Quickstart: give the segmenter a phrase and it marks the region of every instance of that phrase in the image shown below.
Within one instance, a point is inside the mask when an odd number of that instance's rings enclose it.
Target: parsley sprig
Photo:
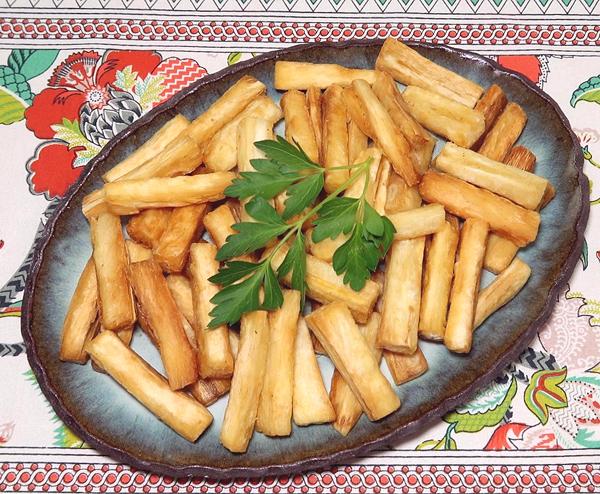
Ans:
[[[303,150],[278,135],[277,140],[258,141],[254,144],[267,158],[250,160],[255,171],[242,172],[225,191],[226,196],[248,201],[244,209],[254,221],[238,223],[232,226],[236,233],[228,237],[226,242],[217,253],[217,260],[225,262],[218,273],[209,280],[223,288],[210,300],[214,305],[209,326],[213,328],[225,324],[235,324],[244,313],[259,310],[274,310],[282,305],[283,297],[279,280],[289,275],[291,288],[301,291],[303,300],[306,289],[306,257],[305,236],[301,228],[307,220],[317,215],[312,240],[317,242],[343,234],[349,237],[336,251],[333,260],[333,267],[355,291],[361,290],[389,249],[395,231],[391,222],[377,213],[366,201],[371,159],[359,164],[338,168],[351,170],[350,178],[334,191],[315,204],[323,189],[325,169],[310,160]],[[236,261],[237,257],[257,251],[276,241],[267,255],[259,262]],[[345,190],[364,175],[365,181],[361,196],[357,198],[337,197]],[[284,210],[280,216],[269,201],[284,192],[287,196],[284,203]],[[272,267],[273,256],[285,245],[289,246],[287,253],[276,271]]]

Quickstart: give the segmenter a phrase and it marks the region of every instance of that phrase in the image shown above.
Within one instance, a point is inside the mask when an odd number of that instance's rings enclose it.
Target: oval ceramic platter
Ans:
[[[555,102],[524,79],[475,54],[440,46],[413,45],[422,55],[486,87],[497,82],[510,98],[522,106],[530,118],[520,141],[538,156],[537,173],[549,179],[556,189],[556,198],[542,211],[542,225],[537,241],[519,254],[534,270],[529,282],[513,301],[490,317],[475,334],[473,349],[467,357],[450,354],[443,346],[424,342],[422,347],[431,368],[422,377],[396,388],[403,405],[398,411],[379,422],[370,422],[363,416],[348,436],[343,438],[329,425],[294,428],[291,437],[274,439],[255,433],[246,455],[231,454],[219,444],[219,431],[227,398],[210,407],[215,422],[196,443],[190,443],[168,428],[106,375],[95,372],[90,365],[82,366],[58,361],[62,322],[81,270],[91,254],[88,225],[80,210],[83,196],[102,184],[101,175],[128,155],[178,112],[193,120],[244,73],[252,75],[267,84],[271,96],[280,99],[272,84],[274,64],[279,59],[340,64],[351,67],[373,68],[382,41],[303,45],[263,55],[205,78],[144,117],[109,143],[73,186],[49,222],[36,250],[25,294],[22,330],[30,363],[44,393],[65,423],[92,447],[121,461],[142,469],[174,475],[206,475],[219,478],[284,473],[331,464],[421,430],[429,423],[463,402],[488,383],[523,350],[547,318],[561,286],[567,282],[580,253],[588,211],[588,183],[582,172],[583,160],[577,140]],[[162,370],[158,354],[141,331],[137,331],[132,346],[153,365]],[[333,369],[327,358],[320,357],[325,383],[329,383]]]

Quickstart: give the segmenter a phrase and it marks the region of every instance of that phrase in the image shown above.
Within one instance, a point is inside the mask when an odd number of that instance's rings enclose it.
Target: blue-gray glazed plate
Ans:
[[[582,171],[583,160],[579,144],[557,104],[525,79],[477,55],[443,46],[415,45],[416,49],[428,58],[487,87],[494,82],[502,87],[510,99],[523,107],[530,118],[520,141],[538,156],[537,173],[549,179],[556,189],[556,198],[542,212],[542,224],[537,241],[519,254],[534,270],[527,285],[516,298],[489,318],[475,335],[473,349],[467,357],[450,354],[442,345],[422,344],[431,369],[425,375],[396,389],[404,405],[396,413],[376,423],[363,417],[347,437],[340,436],[330,425],[295,428],[289,438],[270,439],[256,432],[246,454],[232,454],[220,446],[218,438],[226,399],[210,407],[216,420],[206,433],[194,444],[187,441],[168,428],[105,375],[93,371],[91,366],[61,363],[58,359],[62,322],[79,275],[91,252],[88,226],[80,210],[83,196],[102,184],[101,174],[116,164],[178,112],[194,119],[242,75],[251,74],[268,85],[271,96],[280,97],[272,86],[273,69],[276,59],[336,63],[352,67],[372,68],[382,42],[376,41],[304,45],[263,55],[205,78],[139,120],[108,143],[57,208],[36,248],[23,304],[22,330],[30,363],[43,391],[62,420],[87,443],[102,452],[138,468],[173,475],[206,475],[218,478],[286,473],[333,463],[383,444],[388,444],[417,431],[466,400],[500,373],[526,346],[549,315],[560,288],[566,283],[579,257],[588,213],[588,183]],[[160,369],[158,354],[138,330],[132,347]],[[321,363],[327,383],[332,373],[331,364],[323,358]]]

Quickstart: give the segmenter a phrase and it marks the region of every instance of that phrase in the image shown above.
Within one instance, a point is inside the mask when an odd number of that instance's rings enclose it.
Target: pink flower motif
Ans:
[[[539,334],[540,341],[545,350],[554,356],[560,367],[567,366],[570,374],[577,370],[586,370],[594,366],[600,359],[600,330],[590,325],[590,317],[579,315],[585,301],[581,298],[569,296],[566,291],[561,294],[552,314],[544,329]]]
[[[516,449],[523,450],[549,450],[564,449],[559,445],[554,429],[549,426],[536,425],[523,430],[521,436],[513,440]]]
[[[3,444],[7,443],[11,438],[14,432],[15,427],[15,423],[13,422],[9,422],[1,424],[0,425],[0,445]]]

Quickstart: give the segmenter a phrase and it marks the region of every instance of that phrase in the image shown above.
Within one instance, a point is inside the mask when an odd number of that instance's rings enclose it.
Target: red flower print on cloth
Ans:
[[[47,199],[63,196],[70,185],[76,181],[83,170],[83,167],[73,167],[73,163],[76,157],[76,153],[74,149],[69,149],[67,145],[61,142],[51,141],[41,144],[36,151],[36,155],[31,159],[27,165],[27,169],[29,173],[28,179],[32,190],[39,191],[43,191]]]
[[[35,96],[31,105],[25,112],[26,125],[39,139],[52,139],[52,143],[41,146],[28,165],[30,190],[34,194],[43,194],[49,199],[62,195],[81,173],[79,168],[87,164],[107,142],[146,112],[207,73],[195,60],[171,58],[164,60],[159,53],[152,51],[106,51],[103,56],[94,50],[72,53],[55,68],[48,82],[48,87]]]
[[[54,138],[53,125],[60,124],[64,118],[71,120],[78,118],[81,105],[89,104],[91,109],[106,107],[110,98],[109,90],[115,81],[117,72],[129,67],[140,77],[144,78],[161,63],[161,57],[154,52],[146,51],[117,51],[107,52],[103,63],[99,53],[91,50],[72,54],[55,69],[48,83],[49,87],[33,98],[32,105],[25,111],[26,125],[39,138]]]
[[[498,63],[504,67],[518,72],[526,77],[535,84],[540,84],[543,80],[543,67],[540,58],[534,55],[502,55],[498,57]]]
[[[484,450],[512,450],[516,449],[512,441],[516,439],[521,439],[524,431],[530,426],[520,423],[514,423],[510,422],[501,425],[496,429],[485,446]]]

